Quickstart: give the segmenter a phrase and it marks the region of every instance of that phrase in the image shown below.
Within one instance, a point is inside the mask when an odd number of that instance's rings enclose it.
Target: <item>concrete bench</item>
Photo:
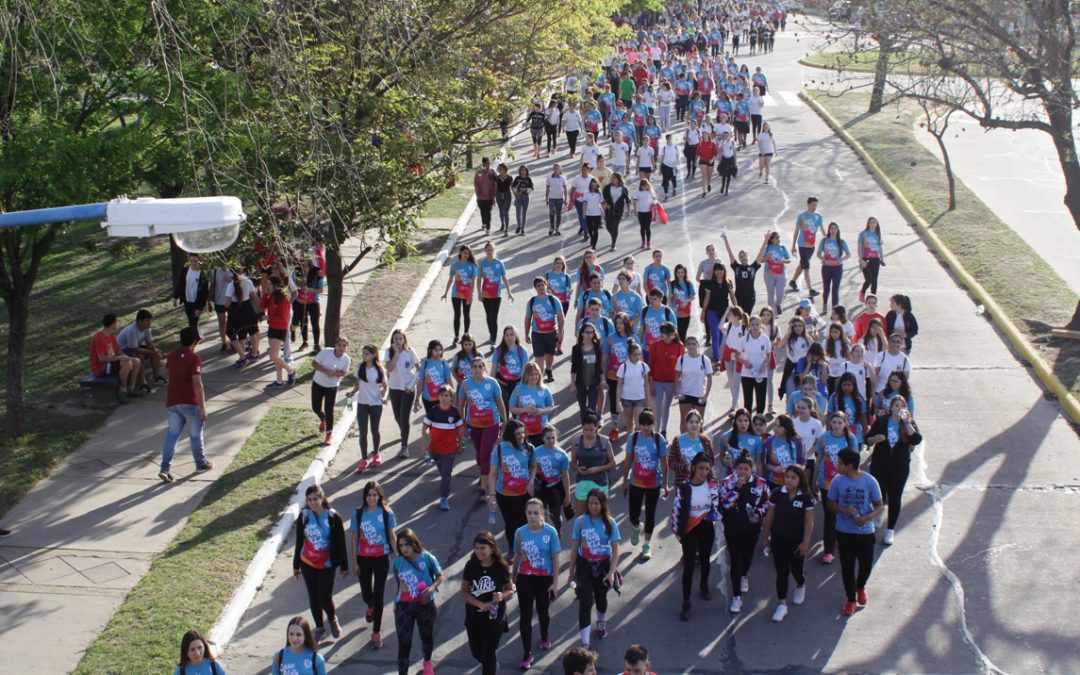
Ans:
[[[119,400],[119,396],[120,390],[118,377],[106,375],[101,376],[87,375],[79,383],[80,388],[88,389],[93,398],[100,401],[114,402]]]

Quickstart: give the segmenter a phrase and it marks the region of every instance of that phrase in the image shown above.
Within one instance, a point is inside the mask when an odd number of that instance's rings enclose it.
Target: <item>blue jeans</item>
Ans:
[[[166,408],[168,423],[162,454],[161,471],[165,472],[169,471],[175,452],[175,446],[185,426],[188,425],[188,431],[192,454],[197,467],[204,465],[206,461],[204,452],[203,433],[204,424],[200,417],[198,406],[191,404],[178,404]]]
[[[575,207],[578,218],[579,227],[578,236],[587,233],[587,227],[585,219],[585,202],[583,201],[575,201]]]
[[[706,313],[706,320],[708,324],[711,340],[711,354],[714,365],[719,364],[722,368],[724,364],[720,363],[724,336],[720,328],[722,314],[709,309]]]

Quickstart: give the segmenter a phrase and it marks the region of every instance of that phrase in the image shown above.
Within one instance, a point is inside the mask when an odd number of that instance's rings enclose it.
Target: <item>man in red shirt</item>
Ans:
[[[174,477],[170,470],[176,444],[185,426],[188,426],[189,441],[197,472],[203,472],[213,468],[213,462],[204,457],[203,426],[207,418],[204,389],[201,377],[202,362],[194,348],[199,340],[198,328],[189,325],[180,331],[180,345],[168,355],[166,365],[168,376],[166,407],[168,425],[163,448],[159,478],[166,483],[174,482]]]
[[[103,316],[102,329],[95,333],[91,340],[89,351],[89,359],[91,374],[96,377],[118,377],[120,389],[119,393],[120,401],[126,403],[129,396],[139,397],[144,393],[135,389],[141,368],[141,362],[139,358],[127,356],[123,353],[115,336],[117,327],[117,319],[116,314],[110,313]]]

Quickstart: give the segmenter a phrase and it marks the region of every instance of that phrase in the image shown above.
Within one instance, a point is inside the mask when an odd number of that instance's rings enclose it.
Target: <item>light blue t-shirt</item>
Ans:
[[[640,294],[633,291],[622,292],[621,290],[615,292],[613,295],[614,304],[618,312],[625,312],[633,321],[639,316],[644,306],[644,301]]]
[[[503,279],[506,275],[506,271],[502,261],[497,259],[491,260],[486,258],[482,258],[479,263],[480,273],[482,274],[481,289],[481,297],[486,298],[497,298],[501,297],[503,290]]]
[[[534,532],[527,524],[519,528],[515,533],[513,549],[516,555],[523,555],[519,574],[535,576],[552,576],[555,572],[552,568],[552,554],[561,551],[559,534],[552,525],[545,523],[539,530]]]
[[[727,456],[727,460],[733,465],[744,450],[748,451],[755,466],[761,466],[764,455],[764,443],[760,436],[750,431],[738,434],[736,444],[731,443],[733,430],[729,430],[721,436],[721,444]]]
[[[592,562],[600,561],[611,556],[612,552],[612,543],[621,540],[617,522],[613,518],[609,518],[611,533],[607,533],[603,520],[594,518],[587,513],[574,519],[572,538],[578,545],[578,555],[585,560]]]
[[[579,300],[578,307],[581,311],[586,311],[590,300],[596,298],[601,302],[602,312],[604,316],[610,317],[612,308],[612,299],[610,293],[605,290],[597,292],[589,290],[582,294]]]
[[[366,508],[359,511],[360,515],[359,522],[357,518],[357,511],[354,511],[351,526],[352,531],[357,534],[357,550],[355,555],[365,557],[380,557],[391,554],[392,550],[390,543],[386,540],[387,525],[392,531],[396,526],[394,514],[379,507],[373,512],[369,512]],[[384,521],[384,512],[388,517]]]
[[[326,667],[324,657],[305,648],[299,654],[287,647],[281,652],[275,653],[272,662],[271,671],[272,675],[326,675]],[[281,667],[278,666],[278,654],[281,654]]]
[[[455,260],[450,266],[450,275],[454,282],[452,288],[452,297],[464,299],[471,297],[473,293],[476,278],[479,273],[477,265],[471,262],[463,262],[459,260]]]
[[[184,666],[184,675],[225,675],[226,671],[219,661],[214,661],[214,667],[211,666],[211,660],[204,658],[200,664],[188,664]],[[180,675],[181,671],[180,666],[174,669],[174,675]]]
[[[838,474],[833,480],[827,494],[830,501],[836,502],[840,508],[855,507],[858,511],[859,516],[863,516],[871,512],[874,508],[873,504],[882,500],[880,488],[876,479],[867,472],[861,472],[857,478],[850,478],[843,474]],[[874,520],[868,520],[860,527],[855,522],[856,517],[843,513],[837,513],[836,531],[851,534],[873,534],[875,530]]]
[[[534,448],[533,461],[537,468],[537,482],[550,486],[560,482],[564,472],[569,469],[570,459],[566,451],[559,447],[549,448],[544,445]]]
[[[849,253],[849,248],[846,241],[842,240],[838,241],[833,238],[824,238],[819,245],[818,250],[824,254],[824,262],[827,264],[836,264],[840,262],[842,255]]]
[[[823,229],[823,216],[818,212],[811,213],[808,211],[803,211],[797,218],[796,224],[799,228],[799,233],[797,239],[797,246],[813,248],[816,245],[818,232]]]
[[[552,393],[546,386],[533,387],[519,382],[514,388],[509,398],[509,408],[536,406],[536,408],[545,408],[554,406]],[[523,412],[517,416],[525,427],[527,434],[531,436],[541,434],[543,426],[548,423],[548,414],[532,415]]]
[[[667,442],[661,434],[654,433],[650,438],[639,432],[635,432],[627,442],[633,452],[634,458],[630,473],[630,481],[633,486],[649,489],[657,488],[663,485],[663,465],[668,453]]]

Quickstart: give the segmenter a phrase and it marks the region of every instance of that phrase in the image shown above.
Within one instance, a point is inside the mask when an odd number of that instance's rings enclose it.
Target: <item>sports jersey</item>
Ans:
[[[510,442],[502,441],[495,448],[492,455],[492,462],[498,464],[498,470],[496,476],[496,492],[505,496],[520,496],[526,494],[533,460],[531,454],[523,448],[517,448]]]
[[[552,576],[558,571],[552,569],[552,558],[553,554],[561,551],[560,537],[558,532],[551,524],[545,523],[537,531],[533,531],[527,523],[516,531],[514,538],[513,550],[516,556],[522,556],[519,570],[519,574],[529,576]]]
[[[504,265],[502,261],[497,259],[491,260],[484,258],[479,261],[479,266],[482,277],[481,280],[481,297],[490,299],[501,297],[503,289],[503,279],[506,273]]]
[[[591,562],[597,562],[610,558],[612,553],[611,543],[621,540],[617,522],[609,517],[611,531],[609,535],[606,529],[603,520],[594,518],[588,514],[575,518],[572,534],[572,539],[578,543],[578,555],[584,560]]]
[[[436,405],[423,419],[423,425],[429,429],[429,451],[433,454],[455,454],[460,449],[458,431],[464,424],[460,413],[456,407],[452,406],[446,409]]]
[[[380,557],[384,555],[389,555],[392,551],[391,545],[387,538],[387,531],[396,528],[396,522],[393,512],[377,507],[374,512],[369,512],[366,508],[354,510],[351,526],[352,531],[357,534],[357,546],[356,555],[362,557]]]
[[[509,398],[509,408],[527,408],[532,405],[539,409],[554,406],[551,390],[545,387],[533,387],[520,382],[515,387]],[[533,436],[541,433],[543,426],[549,422],[547,414],[532,415],[526,412],[516,416],[524,424],[527,435]]]
[[[472,297],[476,278],[479,273],[479,269],[475,263],[470,262],[454,261],[450,266],[450,274],[454,281],[452,288],[452,297],[460,299],[468,299]]]
[[[480,428],[495,426],[502,422],[496,401],[501,397],[501,388],[496,379],[489,377],[485,377],[478,382],[473,378],[466,379],[460,384],[458,392],[458,399],[468,403],[466,423],[473,427]]]

